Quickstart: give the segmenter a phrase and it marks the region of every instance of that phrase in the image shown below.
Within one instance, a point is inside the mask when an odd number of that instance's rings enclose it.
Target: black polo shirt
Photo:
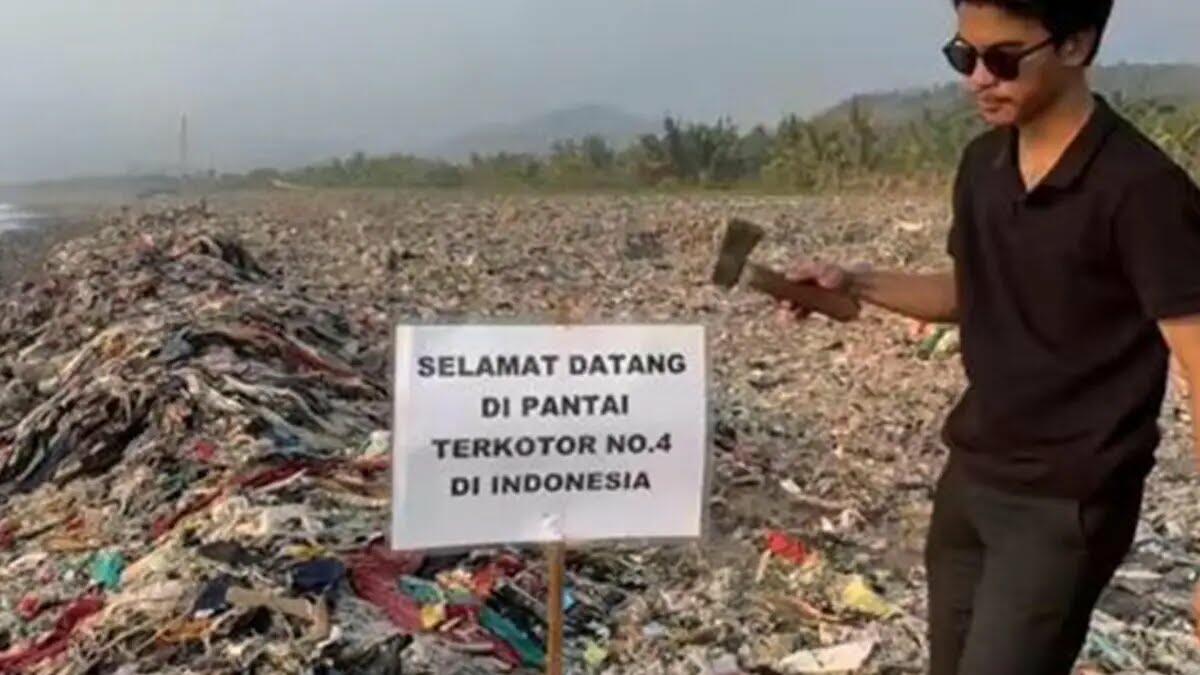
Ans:
[[[1185,172],[1097,95],[1095,113],[1042,183],[1027,193],[1018,168],[1015,129],[995,129],[974,140],[965,151],[955,183],[954,214],[948,249],[954,258],[964,365],[970,386],[948,418],[942,434],[952,453],[977,480],[1019,493],[1086,498],[1109,486],[1140,483],[1152,467],[1160,435],[1157,423],[1167,382],[1169,352],[1156,322],[1160,319],[1200,313],[1200,192]]]

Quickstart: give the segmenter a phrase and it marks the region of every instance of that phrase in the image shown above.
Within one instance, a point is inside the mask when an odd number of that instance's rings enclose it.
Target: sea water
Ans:
[[[22,229],[31,225],[36,221],[44,217],[39,214],[19,208],[11,204],[4,203],[0,203],[0,232]]]

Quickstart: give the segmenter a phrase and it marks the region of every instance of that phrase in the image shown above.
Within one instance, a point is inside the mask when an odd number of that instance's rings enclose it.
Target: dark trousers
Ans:
[[[1141,509],[1142,489],[1140,483],[1083,503],[1077,500],[1016,495],[972,482],[952,460],[939,479],[925,555],[928,580],[932,675],[1068,675],[1082,647],[1095,603],[1131,546]]]

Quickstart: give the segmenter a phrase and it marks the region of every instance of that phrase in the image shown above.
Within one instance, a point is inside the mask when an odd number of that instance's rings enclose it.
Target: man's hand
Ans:
[[[844,266],[802,259],[785,274],[793,281],[814,283],[823,288],[845,293],[860,303],[868,303],[910,318],[930,323],[956,323],[958,319],[957,296],[953,272],[914,273],[872,270],[867,264]],[[775,318],[786,324],[806,317],[812,312],[802,307],[794,307],[789,303],[780,303]]]
[[[853,271],[833,264],[807,260],[801,260],[794,264],[786,273],[787,279],[799,283],[814,283],[822,288],[851,294],[851,280],[854,273],[866,270],[866,266],[857,266]],[[782,323],[806,319],[812,312],[806,308],[794,306],[790,301],[781,301],[777,313],[777,319]]]

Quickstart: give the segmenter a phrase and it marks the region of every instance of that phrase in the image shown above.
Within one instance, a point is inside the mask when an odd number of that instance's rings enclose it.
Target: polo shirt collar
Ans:
[[[1069,188],[1077,182],[1117,125],[1118,117],[1104,97],[1094,93],[1096,104],[1089,120],[1069,145],[1052,170],[1039,184],[1039,189],[1044,186],[1059,189]],[[995,166],[999,169],[1011,169],[1019,173],[1019,168],[1016,158],[1016,148],[1018,133],[1015,127],[1009,127],[1005,134],[1004,140],[995,159]]]

